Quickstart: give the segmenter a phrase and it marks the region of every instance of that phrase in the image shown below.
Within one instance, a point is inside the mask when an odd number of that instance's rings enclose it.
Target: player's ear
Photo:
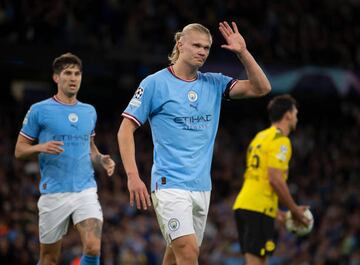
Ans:
[[[180,52],[182,52],[183,44],[183,42],[181,38],[180,39],[177,43],[177,47]]]
[[[287,111],[285,114],[286,121],[287,120],[291,120],[291,115],[292,117],[291,111]]]
[[[59,75],[57,74],[53,74],[52,78],[53,76],[53,81],[56,83],[58,83],[59,79]]]

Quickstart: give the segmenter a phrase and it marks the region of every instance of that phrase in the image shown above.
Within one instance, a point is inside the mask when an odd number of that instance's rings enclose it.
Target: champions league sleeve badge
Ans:
[[[286,156],[288,152],[288,148],[284,145],[281,145],[280,147],[280,151],[276,156],[280,161],[284,162],[286,160]]]
[[[135,107],[139,107],[141,104],[142,103],[141,100],[140,100],[144,92],[144,89],[140,87],[135,91],[135,93],[131,101],[130,102],[130,106]]]

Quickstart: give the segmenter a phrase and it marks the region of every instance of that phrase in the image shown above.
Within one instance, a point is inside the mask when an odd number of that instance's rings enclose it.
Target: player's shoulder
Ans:
[[[145,90],[154,89],[160,86],[163,82],[164,84],[169,77],[169,74],[167,68],[165,68],[156,72],[145,77],[140,83],[139,87],[140,87]]]
[[[233,78],[223,73],[219,72],[214,72],[208,71],[210,72],[204,72],[198,71],[198,76],[202,78],[215,79],[230,79],[228,78],[232,79]]]
[[[85,102],[78,101],[76,107],[77,110],[88,113],[88,114],[95,115],[96,117],[97,113],[96,110],[94,106],[88,103],[83,103]]]
[[[135,93],[141,93],[141,94],[147,91],[146,93],[154,93],[157,91],[162,91],[164,87],[166,89],[167,85],[171,80],[172,76],[167,67],[149,75],[142,80],[139,86],[139,87]]]
[[[77,104],[78,108],[79,107],[90,109],[95,111],[95,107],[92,105],[88,103],[83,103],[85,102],[78,101]]]
[[[286,145],[290,146],[290,141],[289,137],[285,135],[279,130],[274,127],[269,128],[271,129],[270,141],[274,143],[274,144],[281,145]]]
[[[273,134],[274,136],[274,131],[272,127],[267,127],[269,128],[266,128],[260,131],[256,134],[255,138],[272,138]]]
[[[40,110],[47,107],[48,106],[54,104],[54,100],[51,98],[50,98],[34,103],[30,106],[30,110],[35,111]]]
[[[270,143],[277,144],[281,143],[290,144],[290,140],[286,135],[282,134],[280,130],[279,130],[273,126],[271,126],[257,133],[254,139],[257,140],[265,141]]]
[[[143,82],[147,82],[154,81],[156,82],[161,81],[165,78],[168,78],[170,75],[168,68],[164,68],[154,73],[147,76],[143,79]]]
[[[225,76],[221,73],[211,72],[204,72],[198,71],[198,78],[201,79],[217,79],[223,77],[221,76]]]

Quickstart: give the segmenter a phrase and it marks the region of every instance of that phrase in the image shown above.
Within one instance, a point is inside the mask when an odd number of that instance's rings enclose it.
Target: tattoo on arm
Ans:
[[[101,159],[102,155],[101,154],[97,154],[95,157],[95,164],[97,165],[101,165]]]

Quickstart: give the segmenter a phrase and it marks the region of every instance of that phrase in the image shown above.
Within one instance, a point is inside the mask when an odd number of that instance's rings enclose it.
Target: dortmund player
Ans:
[[[260,131],[251,142],[247,150],[246,169],[243,186],[235,201],[233,208],[235,212],[235,217],[238,231],[241,250],[244,253],[247,265],[263,265],[267,264],[267,256],[275,250],[274,233],[274,222],[276,217],[282,222],[284,219],[284,212],[278,210],[278,200],[285,205],[291,212],[294,219],[298,222],[305,225],[309,222],[302,212],[308,207],[297,205],[290,193],[287,184],[289,162],[292,154],[291,145],[288,135],[295,130],[297,122],[297,104],[294,98],[289,95],[282,95],[274,98],[269,102],[268,109],[269,118],[271,122],[270,128]]]

